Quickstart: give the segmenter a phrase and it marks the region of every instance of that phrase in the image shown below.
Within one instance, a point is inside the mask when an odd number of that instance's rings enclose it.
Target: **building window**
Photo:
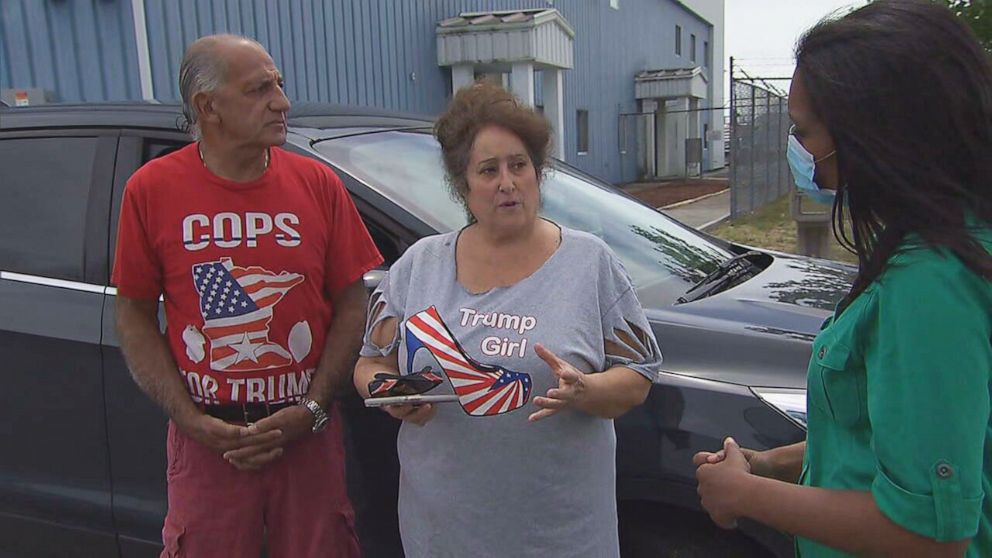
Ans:
[[[587,154],[589,150],[589,125],[588,110],[577,110],[577,119],[576,123],[577,135],[577,150],[578,154]]]
[[[704,122],[703,131],[703,145],[705,149],[709,149],[709,124]]]
[[[611,8],[615,10],[619,10],[620,6],[619,7],[620,1],[621,0],[610,0],[609,5],[610,3],[610,8]]]
[[[710,50],[710,46],[708,41],[704,41],[704,53],[703,62],[704,66],[709,67],[711,64],[710,56],[711,56]]]
[[[677,25],[675,27],[675,54],[681,56],[682,52],[682,30],[681,26]]]
[[[690,58],[692,62],[696,62],[696,38],[695,34],[690,34]]]

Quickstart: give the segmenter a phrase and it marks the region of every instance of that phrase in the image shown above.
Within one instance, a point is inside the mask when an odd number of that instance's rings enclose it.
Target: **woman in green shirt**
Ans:
[[[816,338],[808,371],[808,431],[806,443],[760,452],[742,449],[729,437],[720,451],[695,456],[702,505],[718,525],[731,529],[744,516],[796,535],[800,556],[884,555],[891,556],[992,556],[992,426],[990,419],[992,358],[992,62],[969,29],[947,9],[927,0],[880,0],[840,18],[819,23],[800,39],[789,101],[794,126],[789,139],[789,160],[798,187],[821,199],[833,197],[834,234],[859,256],[859,274],[850,292]]]

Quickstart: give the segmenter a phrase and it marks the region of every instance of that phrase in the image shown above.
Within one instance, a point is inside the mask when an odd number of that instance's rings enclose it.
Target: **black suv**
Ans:
[[[114,324],[115,289],[109,281],[121,194],[128,177],[145,162],[185,145],[190,139],[177,129],[178,107],[146,104],[0,108],[0,224],[0,350],[4,399],[0,413],[0,556],[157,556],[165,509],[165,418],[135,386],[122,359]],[[736,532],[717,531],[699,509],[691,457],[696,451],[717,448],[726,434],[756,449],[800,441],[805,435],[805,371],[813,335],[852,279],[849,266],[748,249],[715,239],[678,223],[596,179],[557,161],[543,184],[544,214],[557,222],[601,236],[626,263],[665,356],[661,379],[653,386],[647,402],[616,421],[621,543],[624,556],[699,555],[791,555],[791,544],[785,536],[749,523]],[[465,213],[444,191],[439,153],[428,119],[352,108],[313,105],[293,107],[286,149],[323,161],[342,177],[388,265],[420,237],[464,226]],[[348,429],[349,482],[358,516],[358,529],[368,556],[399,556],[395,519],[397,472],[394,441],[397,425],[379,411],[365,410],[354,394],[343,401]],[[365,276],[371,286],[382,276],[380,270]]]

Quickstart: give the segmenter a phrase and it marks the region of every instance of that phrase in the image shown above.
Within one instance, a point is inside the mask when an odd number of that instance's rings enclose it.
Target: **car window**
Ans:
[[[337,166],[392,200],[434,229],[441,232],[459,229],[467,223],[467,216],[463,207],[451,197],[446,186],[439,146],[430,135],[418,133],[387,132],[357,135],[335,140],[326,140],[315,144],[315,148]]]
[[[639,291],[660,289],[666,291],[672,300],[686,291],[689,284],[694,283],[716,268],[719,263],[731,256],[727,251],[677,224],[655,210],[634,201],[611,188],[599,187],[581,174],[559,168],[547,174],[542,187],[543,215],[556,222],[571,228],[591,233],[604,240],[621,259]]]
[[[542,185],[542,215],[560,224],[591,233],[603,239],[623,261],[641,296],[650,295],[655,300],[670,302],[687,290],[688,285],[700,279],[731,255],[722,247],[654,210],[629,198],[610,186],[573,169],[557,161],[546,175]],[[390,131],[325,140],[314,144],[315,149],[337,167],[385,196],[439,232],[451,231],[465,226],[467,219],[464,208],[450,196],[446,187],[439,145],[430,134],[405,131]]]
[[[389,233],[365,216],[363,216],[363,221],[373,241],[383,258],[384,265],[390,266],[399,258],[400,254],[396,240]]]
[[[142,151],[142,165],[152,160],[172,153],[186,146],[190,141],[183,141],[169,140],[154,138],[148,138],[143,142]]]
[[[0,168],[4,169],[0,195],[4,196],[0,208],[0,222],[4,223],[4,234],[0,236],[0,266],[3,270],[67,280],[81,280],[83,272],[83,248],[86,211],[98,139],[94,137],[56,137],[52,138],[21,138],[0,140]]]

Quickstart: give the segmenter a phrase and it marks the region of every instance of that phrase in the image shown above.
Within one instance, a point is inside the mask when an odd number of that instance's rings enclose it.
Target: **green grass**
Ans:
[[[725,223],[707,231],[715,236],[737,243],[789,253],[798,253],[797,244],[797,226],[790,214],[788,194],[753,213]],[[857,258],[838,244],[835,239],[831,238],[829,258],[855,264],[857,263]]]

